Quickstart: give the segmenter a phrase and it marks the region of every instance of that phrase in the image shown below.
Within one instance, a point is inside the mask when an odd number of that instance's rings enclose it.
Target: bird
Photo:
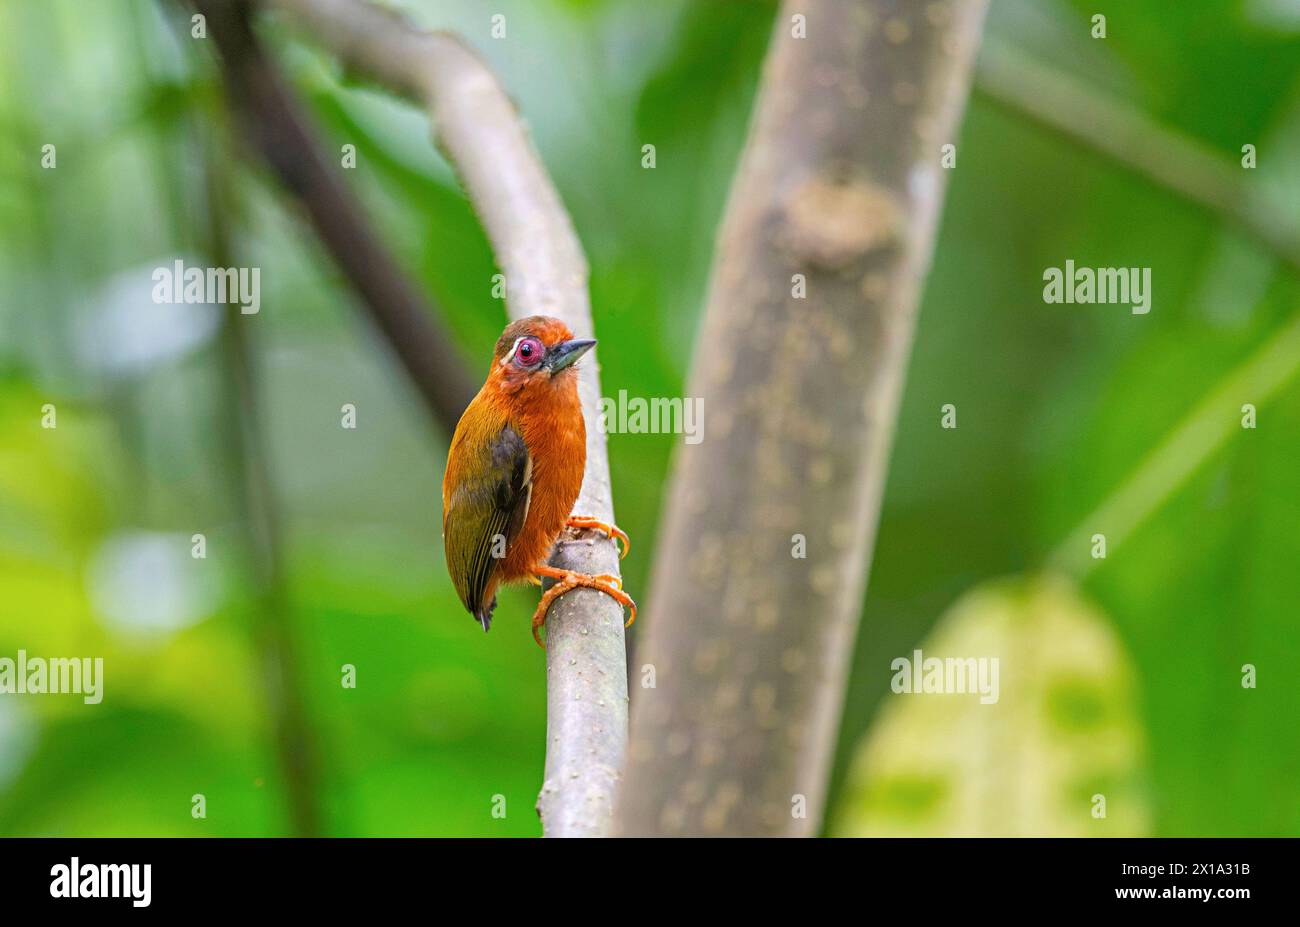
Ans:
[[[592,339],[576,339],[564,321],[540,314],[511,322],[497,340],[486,381],[459,420],[451,440],[442,488],[444,545],[446,565],[461,602],[487,633],[501,584],[528,581],[540,586],[544,577],[556,581],[544,593],[531,622],[534,640],[544,647],[540,634],[551,604],[564,593],[579,586],[603,591],[629,610],[628,627],[636,618],[636,604],[622,589],[621,578],[610,574],[585,574],[548,566],[547,559],[564,529],[600,531],[622,543],[622,557],[630,551],[629,537],[618,527],[589,516],[571,514],[582,484],[586,458],[586,430],[578,391],[576,362],[597,343]]]

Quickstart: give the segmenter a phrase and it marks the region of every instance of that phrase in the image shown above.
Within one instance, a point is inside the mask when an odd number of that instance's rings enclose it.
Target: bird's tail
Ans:
[[[478,611],[472,613],[482,626],[485,633],[489,631],[494,610],[497,604],[496,596],[494,595],[492,600]]]

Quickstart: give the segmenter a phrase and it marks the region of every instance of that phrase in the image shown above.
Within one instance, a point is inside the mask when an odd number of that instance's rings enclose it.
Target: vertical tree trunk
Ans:
[[[649,599],[642,665],[654,666],[655,687],[636,692],[628,767],[619,807],[620,831],[632,834],[808,834],[817,831],[871,550],[921,281],[928,266],[943,189],[941,146],[954,144],[983,16],[982,0],[935,2],[800,0],[783,4],[765,69],[750,137],[728,204],[688,394],[703,398],[704,441],[679,448]]]

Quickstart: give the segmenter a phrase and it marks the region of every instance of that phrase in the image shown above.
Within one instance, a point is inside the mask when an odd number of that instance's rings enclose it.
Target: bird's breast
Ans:
[[[510,579],[530,574],[535,567],[545,561],[564,527],[580,492],[585,468],[586,436],[580,408],[575,408],[572,415],[556,421],[525,423],[524,437],[532,462],[532,492],[527,519],[503,563],[504,578]]]

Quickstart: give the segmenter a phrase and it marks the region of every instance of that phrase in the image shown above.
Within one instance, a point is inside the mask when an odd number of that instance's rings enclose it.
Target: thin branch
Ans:
[[[263,51],[248,22],[248,3],[243,0],[192,0],[208,21],[208,30],[220,52],[219,60],[228,94],[250,136],[289,194],[304,208],[318,236],[361,299],[361,303],[390,345],[437,421],[449,434],[476,391],[474,382],[438,316],[382,244],[361,207],[315,139],[303,109]]]
[[[911,4],[887,0],[786,0],[778,16],[743,161],[730,194],[688,393],[702,398],[709,425],[703,443],[679,447],[651,584],[647,628],[639,647],[659,686],[638,692],[617,830],[629,834],[809,835],[819,827],[909,348],[943,195],[942,145],[955,142],[985,7],[977,0]]]
[[[1162,187],[1232,223],[1293,269],[1300,269],[1300,233],[1293,218],[1252,193],[1243,170],[1231,160],[1191,138],[1153,122],[1139,110],[1087,87],[1078,81],[1003,44],[990,41],[980,56],[976,88],[996,101],[1077,142],[1082,143]],[[1103,532],[1112,551],[1171,496],[1225,442],[1236,426],[1240,405],[1247,400],[1260,406],[1300,370],[1300,321],[1293,321],[1225,379],[1148,454],[1136,471],[1065,537],[1048,562],[1053,567],[1081,578],[1102,562],[1089,556],[1091,535]]]
[[[980,56],[976,87],[992,99],[1046,127],[1115,160],[1127,168],[1215,214],[1224,217],[1294,269],[1300,269],[1300,234],[1293,217],[1271,206],[1266,200],[1252,195],[1245,179],[1247,172],[1236,163],[1195,140],[1155,123],[1134,107],[1091,89],[1086,85],[1003,44],[990,41]]]
[[[418,30],[398,14],[357,0],[274,0],[305,33],[334,53],[350,70],[428,108],[439,143],[456,170],[486,230],[507,282],[507,306],[513,319],[543,313],[563,319],[578,337],[593,337],[585,258],[572,224],[512,102],[484,62],[455,36]],[[581,588],[564,595],[551,610],[547,623],[548,722],[545,781],[537,804],[547,836],[600,835],[610,829],[613,801],[627,743],[627,682],[622,610],[612,598]],[[575,511],[611,523],[614,517],[605,436],[598,426],[599,376],[594,356],[582,365],[579,386],[587,428],[586,474]],[[619,574],[616,545],[603,538],[560,543],[551,564],[578,572]]]
[[[1092,534],[1105,534],[1108,552],[1113,552],[1152,514],[1171,498],[1190,477],[1241,428],[1242,404],[1249,403],[1259,409],[1300,373],[1300,314],[1296,315],[1248,358],[1230,372],[1147,455],[1137,468],[1063,540],[1048,562],[1051,567],[1081,579],[1105,561],[1090,556]]]

